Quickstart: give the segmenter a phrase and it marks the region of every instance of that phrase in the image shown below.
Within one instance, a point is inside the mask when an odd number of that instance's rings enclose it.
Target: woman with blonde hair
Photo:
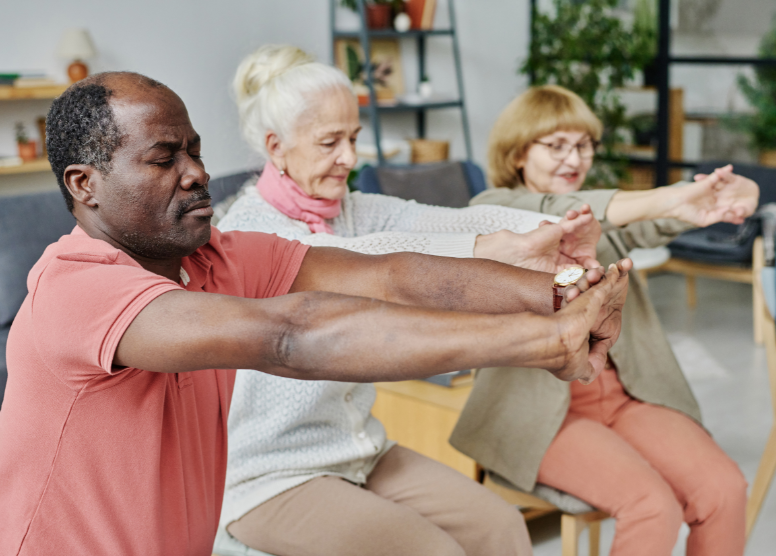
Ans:
[[[221,555],[246,554],[253,547],[279,556],[336,555],[527,555],[532,552],[522,514],[479,485],[451,469],[387,440],[384,428],[370,413],[376,394],[373,385],[323,381],[302,381],[239,370],[229,417],[229,464],[221,524],[214,551]],[[409,251],[456,257],[481,257],[552,272],[573,260],[591,265],[600,228],[586,207],[555,224],[536,228],[546,215],[502,207],[471,207],[456,209],[428,206],[387,196],[348,192],[346,178],[356,162],[355,144],[360,128],[357,101],[348,78],[337,69],[318,63],[294,46],[265,46],[246,58],[240,65],[234,83],[241,124],[248,144],[268,159],[260,177],[232,207],[218,226],[223,230],[260,231],[318,246],[335,246],[369,254]]]
[[[527,492],[540,483],[565,491],[612,515],[617,521],[611,556],[666,556],[672,553],[682,521],[691,526],[686,551],[689,556],[731,556],[743,554],[746,482],[736,464],[722,451],[702,427],[699,408],[667,340],[638,274],[631,272],[628,297],[623,310],[622,333],[597,381],[590,385],[553,381],[533,368],[516,373],[506,367],[479,371],[472,393],[451,438],[451,443],[489,470]],[[734,175],[729,165],[693,182],[645,191],[581,190],[603,130],[600,122],[579,96],[559,86],[534,87],[516,98],[503,110],[491,132],[488,157],[490,179],[496,187],[473,198],[472,205],[493,204],[557,214],[588,203],[603,229],[596,253],[604,266],[626,256],[631,249],[664,246],[684,230],[721,221],[740,223],[756,209],[760,189],[753,181]]]

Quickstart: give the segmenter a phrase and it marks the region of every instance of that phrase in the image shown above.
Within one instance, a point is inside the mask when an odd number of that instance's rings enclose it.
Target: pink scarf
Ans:
[[[341,200],[317,199],[313,198],[306,193],[287,175],[281,175],[278,170],[271,162],[267,162],[256,185],[259,192],[265,200],[285,215],[296,220],[301,220],[308,224],[310,231],[314,233],[325,233],[334,234],[333,229],[324,221],[340,215],[341,208]]]

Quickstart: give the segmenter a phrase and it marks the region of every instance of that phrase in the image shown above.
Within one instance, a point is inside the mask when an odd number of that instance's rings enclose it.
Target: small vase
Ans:
[[[430,81],[422,81],[418,86],[418,94],[421,98],[425,99],[429,99],[433,94],[433,87]]]
[[[759,157],[759,161],[760,165],[770,167],[776,167],[776,148],[771,150],[765,150],[760,152]]]
[[[37,158],[37,150],[35,141],[29,141],[26,143],[17,143],[18,147],[18,152],[19,156],[24,162],[28,162],[33,161]]]
[[[388,4],[377,4],[369,3],[365,5],[366,11],[367,27],[371,29],[381,29],[388,28],[391,23],[391,6]]]
[[[399,32],[406,32],[410,29],[411,25],[411,20],[409,16],[405,13],[399,13],[394,19],[394,29]]]

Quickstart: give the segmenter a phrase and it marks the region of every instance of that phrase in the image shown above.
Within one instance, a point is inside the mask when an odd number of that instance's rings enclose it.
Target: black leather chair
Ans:
[[[75,225],[75,220],[67,209],[62,194],[58,191],[41,193],[0,197],[0,404],[1,406],[7,378],[6,344],[11,325],[27,293],[27,275],[49,244],[57,241],[61,236],[69,233]],[[236,192],[255,172],[249,171],[211,180],[209,187],[214,205]]]

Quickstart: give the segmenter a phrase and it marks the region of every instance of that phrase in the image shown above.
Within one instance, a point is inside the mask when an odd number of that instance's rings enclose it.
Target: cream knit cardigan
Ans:
[[[384,428],[370,413],[376,394],[373,384],[294,380],[249,370],[238,370],[229,418],[229,454],[225,496],[221,519],[221,528],[278,494],[319,476],[334,475],[362,485],[378,460],[393,444],[387,440]],[[453,257],[472,257],[476,235],[506,229],[516,232],[535,230],[541,220],[557,218],[529,211],[485,205],[456,209],[424,205],[384,195],[349,193],[343,201],[341,215],[328,221],[336,234],[311,233],[306,223],[289,218],[267,203],[251,184],[218,224],[221,231],[235,230],[274,233],[281,237],[314,246],[333,246],[368,254],[378,254],[406,251]],[[221,529],[219,538],[227,537]]]

